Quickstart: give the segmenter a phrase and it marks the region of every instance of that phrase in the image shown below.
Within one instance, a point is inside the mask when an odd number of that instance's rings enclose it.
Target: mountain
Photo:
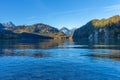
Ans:
[[[75,31],[73,35],[73,39],[80,39],[84,38],[91,39],[105,39],[116,38],[116,39],[120,38],[120,16],[118,15],[111,17],[107,19],[100,19],[102,20],[96,19],[92,20],[85,25],[81,27],[76,30]]]
[[[62,32],[67,35],[71,34],[70,33],[70,30],[68,28],[64,27],[63,27],[59,30]]]
[[[9,23],[5,23],[1,24],[0,22],[0,39],[54,39],[50,36],[46,35],[46,34],[56,33],[59,32],[58,29],[55,28],[45,24],[35,24],[30,26],[26,25],[16,26],[11,22],[7,22]],[[44,33],[45,35],[43,35]]]
[[[8,22],[6,23],[0,24],[0,39],[69,39],[69,36],[65,34],[56,28],[46,24],[40,23],[35,24],[31,25],[23,25],[15,26],[12,22]],[[69,31],[67,28],[65,29]]]
[[[9,29],[16,33],[28,32],[31,33],[54,33],[59,32],[59,30],[55,28],[45,24],[39,23],[40,24],[28,25],[22,25],[14,27],[6,28]]]
[[[30,25],[24,25],[13,27],[8,27],[4,29],[9,30],[10,30],[14,32],[15,33],[30,33],[39,35],[44,36],[53,37],[57,36],[57,37],[61,35],[65,35],[63,33],[58,30],[58,29],[46,24],[40,23],[36,24]]]
[[[0,32],[0,39],[54,39],[52,37],[44,36],[39,35],[30,33],[19,33],[21,34],[14,33],[10,31],[4,30],[4,32]]]
[[[0,22],[0,29],[4,28],[6,26],[3,26]]]
[[[5,22],[7,23],[2,23],[3,26],[8,27],[15,27],[15,25],[11,22]]]
[[[18,34],[18,39],[54,39],[52,37],[44,36],[35,34],[29,33],[20,33],[22,34]]]
[[[73,36],[74,32],[74,31],[78,28],[74,27],[70,30],[70,31]]]
[[[60,31],[67,35],[72,35],[74,33],[75,29],[76,28],[70,29],[69,29],[65,27],[64,27],[60,29]]]
[[[13,27],[8,27],[7,29],[11,30],[16,33],[28,32],[29,33],[40,33],[41,34],[46,33],[44,34],[51,33],[56,33],[60,31],[58,29],[45,24],[40,23],[38,24],[28,25],[24,25]]]

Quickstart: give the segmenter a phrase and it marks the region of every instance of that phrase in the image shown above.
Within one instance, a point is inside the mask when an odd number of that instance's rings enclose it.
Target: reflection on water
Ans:
[[[0,48],[3,49],[1,48],[5,48],[9,49],[7,48],[11,49],[15,48],[14,49],[16,48],[17,50],[18,48],[21,49],[33,49],[46,48],[44,49],[52,48],[59,45],[60,44],[61,44],[65,41],[57,40],[58,41],[54,40],[1,40],[0,43]]]
[[[82,48],[86,48],[97,49],[116,49],[120,50],[120,40],[116,39],[118,40],[112,39],[110,39],[106,41],[102,40],[95,41],[91,41],[87,39],[83,39],[79,40],[74,40],[76,46],[77,45],[79,44],[80,45],[88,45]]]
[[[112,57],[106,57],[106,53],[107,54],[114,56],[115,55],[120,56],[120,44],[119,40],[110,40],[106,42],[102,41],[95,42],[87,40],[71,41],[51,40],[0,40],[0,80],[120,80],[120,63],[119,58]],[[90,56],[84,56],[87,55],[93,55],[93,54],[98,56],[96,57]],[[98,57],[99,56],[97,55],[102,56],[103,57]]]
[[[46,53],[39,49],[48,49],[57,47],[59,44],[62,44],[66,41],[58,40],[1,40],[0,43],[0,56],[24,56],[39,57],[48,57],[51,55],[47,53]]]
[[[1,56],[23,56],[36,57],[40,57],[38,58],[42,57],[40,58],[45,57],[50,57],[50,54],[45,53],[41,51],[37,51],[25,50],[19,50],[15,49],[15,50],[8,49],[4,49],[2,50],[1,51],[0,57]]]

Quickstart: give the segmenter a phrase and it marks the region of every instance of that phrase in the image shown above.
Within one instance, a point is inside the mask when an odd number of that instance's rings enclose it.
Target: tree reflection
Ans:
[[[48,49],[57,47],[59,44],[62,44],[66,41],[60,40],[4,40],[6,41],[3,40],[1,41],[0,42],[0,56],[25,56],[40,57],[46,57],[51,56],[49,54],[41,51],[36,52],[38,51],[31,52],[33,51],[31,50],[37,50]]]

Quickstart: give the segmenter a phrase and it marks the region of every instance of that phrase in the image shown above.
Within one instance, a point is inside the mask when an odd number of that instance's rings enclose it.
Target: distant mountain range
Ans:
[[[59,30],[58,29],[46,24],[40,23],[36,24],[30,25],[25,25],[13,27],[9,27],[5,29],[8,30],[10,30],[16,33],[24,33],[22,32],[31,33],[42,34],[40,35],[45,34],[47,35],[48,34],[52,34],[59,33]]]
[[[81,27],[76,30],[75,31],[73,37],[73,39],[83,39],[81,38],[92,39],[97,40],[102,39],[106,40],[107,39],[116,39],[114,38],[119,39],[120,39],[120,16],[118,15],[111,17],[107,19],[102,19],[100,20],[96,19],[92,20],[85,25]]]
[[[67,27],[63,27],[59,30],[62,32],[67,35],[72,35],[74,32],[76,28],[71,29],[65,28]]]
[[[34,39],[32,38],[37,39],[35,38],[39,39],[37,38],[42,39],[51,39],[57,36],[57,37],[60,36],[64,36],[64,33],[60,32],[58,29],[46,24],[40,23],[31,25],[27,25],[15,26],[12,22],[8,22],[6,23],[0,23],[0,38],[3,39],[1,38],[6,39],[7,39],[11,38],[9,39],[13,38],[24,39],[22,38],[26,39],[24,38]]]
[[[23,25],[17,26],[15,25],[11,22],[4,23],[0,23],[0,39],[27,39],[25,38],[30,39],[69,39],[69,37],[75,39],[73,40],[78,39],[82,39],[84,38],[92,40],[100,39],[104,39],[104,40],[113,38],[120,39],[120,16],[118,15],[111,17],[107,19],[103,19],[99,20],[100,19],[94,19],[88,22],[88,23],[81,27],[77,29],[75,28],[71,29],[71,30],[65,27],[64,27],[59,30],[56,28],[46,24],[41,23],[30,25]]]
[[[10,22],[2,23],[3,26],[8,27],[15,27],[15,23],[14,25],[10,20]]]

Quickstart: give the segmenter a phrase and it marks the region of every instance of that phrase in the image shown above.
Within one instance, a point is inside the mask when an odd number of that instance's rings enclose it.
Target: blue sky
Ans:
[[[18,25],[22,24],[26,24],[43,23],[48,24],[54,27],[60,28],[64,26],[69,28],[78,27],[79,27],[85,24],[92,19],[98,18],[98,19],[111,17],[111,16],[115,15],[119,15],[120,13],[120,0],[0,0],[0,21],[1,23],[11,21],[15,24]]]

